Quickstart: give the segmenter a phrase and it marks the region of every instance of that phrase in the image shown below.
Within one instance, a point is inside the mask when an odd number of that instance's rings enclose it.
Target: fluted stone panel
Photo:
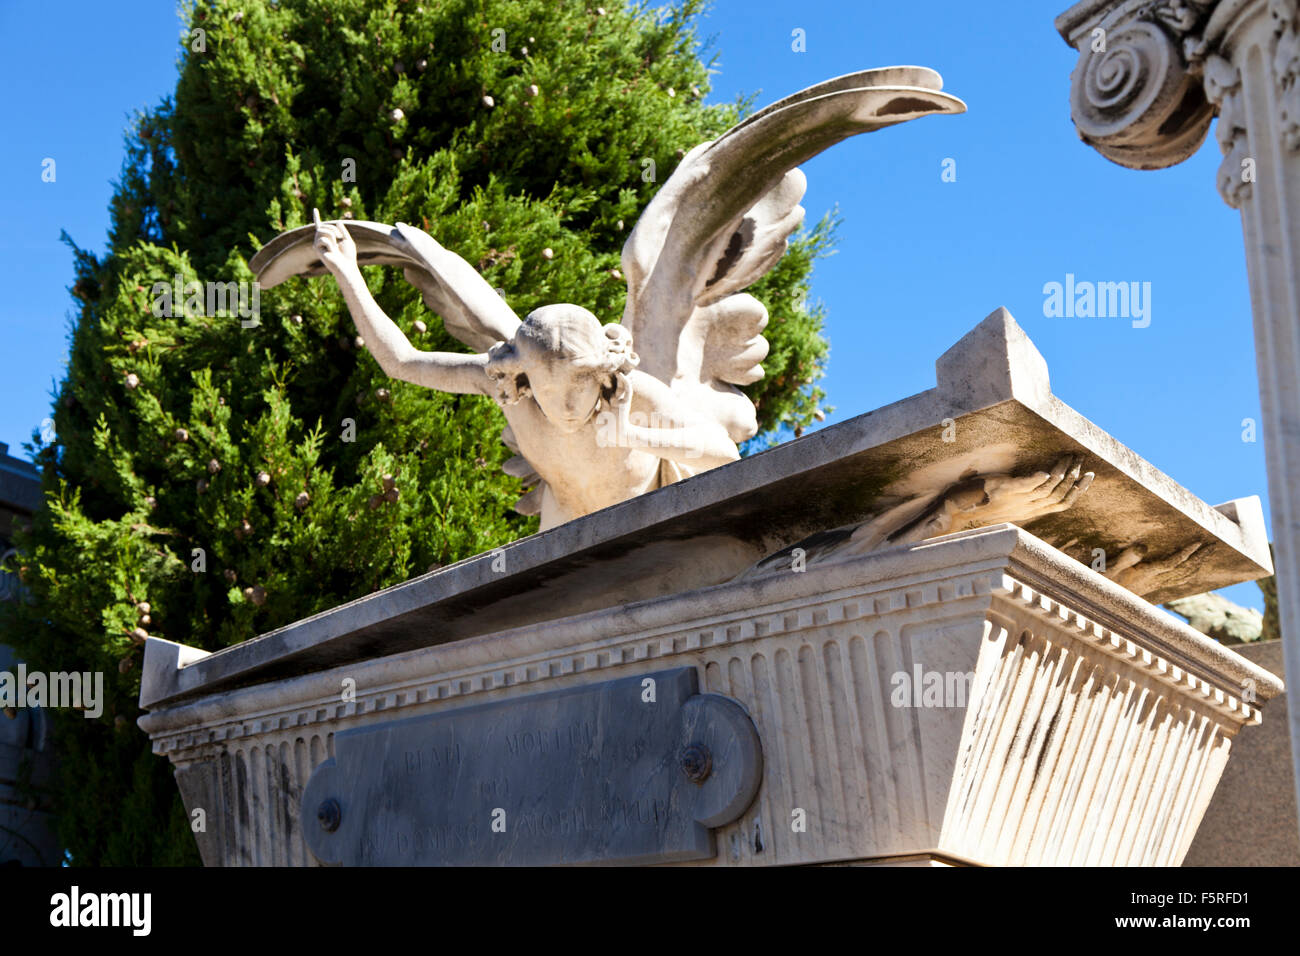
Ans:
[[[732,697],[746,709],[761,738],[763,773],[756,799],[737,821],[715,830],[717,856],[681,865],[749,866],[895,860],[992,864],[1179,864],[1240,728],[1259,721],[1258,703],[1279,690],[1276,679],[1017,528],[1003,525],[816,568],[711,588],[218,694],[141,718],[157,752],[173,759],[188,807],[207,811],[208,831],[199,838],[209,865],[314,865],[303,841],[302,790],[312,770],[332,754],[332,733],[343,729],[684,665],[696,668],[702,691]],[[899,686],[927,673],[940,676],[944,691],[933,700]],[[356,700],[341,702],[348,681],[355,681]]]

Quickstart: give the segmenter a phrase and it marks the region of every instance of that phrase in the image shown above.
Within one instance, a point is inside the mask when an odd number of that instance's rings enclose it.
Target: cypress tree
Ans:
[[[688,148],[732,126],[751,103],[707,103],[709,69],[696,27],[702,0],[685,0],[667,11],[551,0],[217,0],[188,7],[175,95],[135,118],[111,206],[110,243],[102,259],[77,247],[69,370],[54,399],[55,439],[30,445],[43,472],[45,507],[19,541],[27,601],[6,610],[20,651],[35,669],[104,671],[108,698],[101,718],[56,714],[61,765],[54,789],[62,834],[75,864],[140,865],[196,863],[198,854],[169,768],[136,726],[141,641],[146,633],[213,651],[530,533],[537,521],[512,512],[519,481],[502,474],[501,415],[486,397],[448,395],[387,379],[361,343],[332,280],[294,280],[261,294],[256,324],[230,301],[214,306],[189,283],[252,283],[247,260],[263,241],[321,215],[416,224],[480,269],[520,316],[548,302],[576,302],[609,322],[623,312],[619,252],[640,211]],[[829,250],[833,224],[826,218],[800,235],[778,266],[751,291],[769,308],[767,378],[748,389],[759,411],[758,447],[810,423],[824,397],[816,385],[827,354],[820,309],[804,306],[812,262]],[[419,348],[462,351],[395,269],[367,269],[371,292]]]

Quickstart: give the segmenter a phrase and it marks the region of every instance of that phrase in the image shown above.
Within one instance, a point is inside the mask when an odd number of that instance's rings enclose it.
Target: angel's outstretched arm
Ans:
[[[668,460],[688,464],[702,470],[719,466],[740,458],[737,447],[720,424],[692,413],[667,386],[645,373],[634,371],[629,377],[633,393],[639,399],[636,410],[630,408],[631,403],[622,403],[615,412],[603,412],[596,421],[598,442],[605,445],[638,449]]]
[[[402,331],[382,310],[369,292],[357,262],[355,245],[342,223],[320,222],[317,226],[315,247],[326,266],[335,277],[355,323],[367,346],[385,373],[391,377],[445,392],[488,394],[490,383],[485,371],[487,356],[483,354],[465,354],[423,351],[413,347]]]

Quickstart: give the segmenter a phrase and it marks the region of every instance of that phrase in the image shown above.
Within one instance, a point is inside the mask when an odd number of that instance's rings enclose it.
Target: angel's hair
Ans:
[[[638,365],[639,359],[633,350],[631,333],[622,325],[615,323],[604,325],[589,311],[575,305],[551,305],[532,311],[520,325],[511,341],[498,343],[489,350],[486,371],[496,384],[496,401],[503,407],[514,404],[531,394],[527,376],[527,360],[520,346],[526,343],[539,352],[555,355],[577,370],[606,374],[608,380],[602,387],[600,403],[606,409],[619,404],[631,396],[627,375]]]

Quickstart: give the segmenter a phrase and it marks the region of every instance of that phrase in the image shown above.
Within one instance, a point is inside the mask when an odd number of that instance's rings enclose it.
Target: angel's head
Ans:
[[[561,304],[542,307],[530,313],[517,329],[511,341],[499,343],[490,349],[486,370],[496,383],[497,401],[503,408],[531,395],[551,423],[565,432],[576,432],[603,407],[610,408],[630,398],[628,375],[638,363],[629,331],[620,324],[603,325],[592,313],[576,305]]]

